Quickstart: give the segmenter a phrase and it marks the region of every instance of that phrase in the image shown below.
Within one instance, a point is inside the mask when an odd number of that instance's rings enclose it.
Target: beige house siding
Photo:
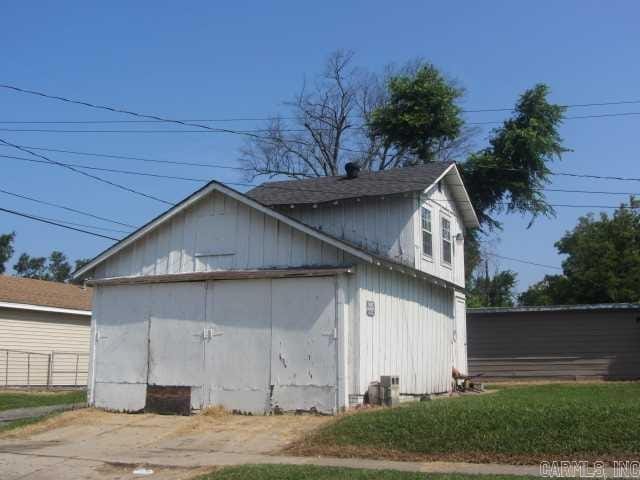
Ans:
[[[87,380],[87,365],[90,339],[90,316],[25,310],[9,308],[0,308],[0,385],[18,386],[25,385],[47,385],[48,379],[51,385],[85,385]]]

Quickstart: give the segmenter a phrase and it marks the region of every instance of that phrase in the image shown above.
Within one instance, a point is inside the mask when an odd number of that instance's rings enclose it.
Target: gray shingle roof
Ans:
[[[361,172],[357,178],[348,179],[344,176],[321,177],[312,179],[266,182],[245,193],[251,198],[267,206],[298,204],[313,204],[360,197],[389,195],[421,191],[432,185],[453,162],[433,162],[424,165],[394,169],[376,172]]]

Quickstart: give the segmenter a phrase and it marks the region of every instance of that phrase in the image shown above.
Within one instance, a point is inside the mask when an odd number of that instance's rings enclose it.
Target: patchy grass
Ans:
[[[421,402],[399,407],[345,415],[293,447],[290,452],[305,455],[320,455],[385,458],[405,460],[437,460],[521,463],[529,464],[551,459],[603,460],[640,459],[640,435],[636,432],[640,421],[640,383],[599,383],[595,384],[557,384],[530,386],[511,386],[491,394]]]
[[[0,424],[0,434],[2,433],[9,432],[16,429],[28,426],[33,424],[38,423],[46,419],[51,417],[53,415],[45,415],[47,416],[31,417],[33,418],[22,419],[11,422]]]
[[[269,480],[409,480],[516,480],[530,477],[504,476],[465,475],[457,474],[432,474],[405,472],[386,470],[373,470],[312,466],[290,465],[247,465],[245,466],[223,468],[197,478],[196,480],[250,480],[254,479]]]
[[[36,392],[22,391],[0,391],[0,411],[21,408],[45,406],[65,404],[80,403],[86,402],[86,392],[83,390],[76,390],[72,391],[55,392],[43,391]]]

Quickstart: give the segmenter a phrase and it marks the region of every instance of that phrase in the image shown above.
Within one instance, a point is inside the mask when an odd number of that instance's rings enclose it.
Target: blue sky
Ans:
[[[177,118],[262,117],[285,111],[281,104],[299,90],[303,79],[319,71],[327,55],[339,47],[355,51],[357,65],[373,70],[419,56],[431,61],[466,88],[465,108],[511,107],[523,90],[541,81],[552,87],[552,100],[568,104],[640,99],[639,29],[640,3],[631,1],[494,2],[403,2],[400,6],[387,2],[237,2],[59,2],[13,2],[4,6],[0,21],[1,83]],[[146,124],[130,126],[34,125],[0,124],[0,138],[22,145],[187,161],[237,165],[240,137],[211,133],[151,134],[15,132],[7,129],[147,128]],[[164,210],[161,204],[125,193],[61,169],[0,157],[0,188],[79,208],[139,225]],[[567,120],[560,132],[571,150],[557,166],[556,170],[604,175],[638,175],[637,157],[640,145],[640,115],[609,118]],[[503,217],[504,230],[492,247],[499,254],[558,266],[561,261],[552,244],[589,209],[559,208],[557,218],[539,220],[527,231],[528,218]],[[53,249],[64,250],[72,259],[92,256],[108,246],[110,242],[0,213],[0,232],[17,231],[16,251],[45,256]],[[93,120],[125,120],[129,118],[0,90],[0,121]],[[51,159],[110,168],[142,169],[164,174],[242,181],[238,171],[166,166],[51,153]],[[176,202],[201,184],[99,173],[107,178]],[[106,227],[110,225],[0,194],[0,206],[53,218]],[[552,187],[639,192],[638,182],[616,182],[555,177]],[[613,205],[628,199],[623,196],[553,193],[547,195],[553,203]],[[500,260],[498,266],[519,272],[519,291],[551,270]],[[569,110],[568,115],[640,111],[640,104]],[[468,121],[503,120],[501,113],[468,114]],[[224,125],[234,128],[259,128],[260,123],[241,122]],[[489,130],[485,127],[476,138],[478,148],[484,146]],[[1,147],[0,154],[24,156]]]

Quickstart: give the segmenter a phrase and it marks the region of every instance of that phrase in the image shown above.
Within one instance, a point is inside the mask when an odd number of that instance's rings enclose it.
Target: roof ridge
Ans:
[[[455,161],[451,160],[445,161],[435,161],[416,165],[412,165],[401,167],[397,167],[381,170],[362,170],[355,179],[365,176],[369,177],[378,175],[382,175],[390,173],[396,173],[403,170],[405,172],[410,169],[424,169],[436,165],[440,165],[449,166],[456,163]],[[284,184],[304,182],[308,182],[329,181],[339,179],[347,179],[346,175],[325,175],[321,176],[296,179],[266,181],[255,187],[258,188],[265,185]]]

